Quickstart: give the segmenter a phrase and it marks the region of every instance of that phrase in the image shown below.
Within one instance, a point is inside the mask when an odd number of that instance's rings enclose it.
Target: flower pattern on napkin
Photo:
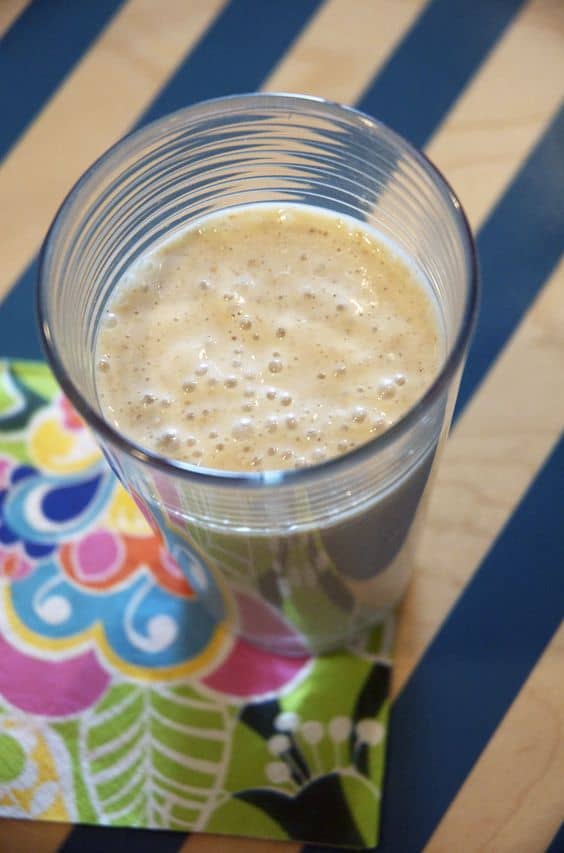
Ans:
[[[362,847],[376,843],[387,717],[391,623],[383,623],[353,649],[321,658],[274,656],[232,636],[221,616],[214,622],[202,605],[191,567],[175,561],[109,470],[85,425],[60,393],[47,368],[41,364],[0,362],[0,727],[0,815],[219,832]],[[243,595],[236,603],[242,613],[259,612],[264,605]]]

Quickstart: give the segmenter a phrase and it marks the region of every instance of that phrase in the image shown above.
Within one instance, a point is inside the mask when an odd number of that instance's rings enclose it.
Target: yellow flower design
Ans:
[[[36,819],[66,821],[73,819],[72,810],[67,804],[64,792],[72,790],[70,782],[70,769],[64,745],[55,733],[39,722],[6,716],[0,716],[0,813],[5,817],[26,817]]]
[[[94,464],[100,457],[100,452],[88,430],[84,428],[70,429],[64,425],[62,413],[50,408],[43,412],[35,420],[30,431],[29,440],[29,451],[33,465],[47,474],[62,475],[78,473],[85,470]]]
[[[117,485],[113,496],[108,506],[106,513],[106,520],[109,528],[115,533],[132,536],[143,537],[151,536],[151,529],[134,501],[121,485]]]

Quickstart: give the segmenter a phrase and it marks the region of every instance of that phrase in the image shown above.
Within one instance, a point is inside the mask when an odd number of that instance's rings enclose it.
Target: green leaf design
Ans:
[[[53,723],[52,727],[63,740],[70,758],[73,782],[72,788],[79,822],[97,822],[97,815],[92,803],[84,777],[79,744],[79,723],[75,720],[67,720]]]
[[[60,392],[49,367],[39,362],[14,362],[0,361],[0,454],[19,462],[25,463],[30,461],[26,437],[24,431],[33,414],[52,400]]]
[[[385,740],[380,745],[369,749],[368,774],[372,780],[377,780],[381,786],[383,780],[385,763]],[[384,732],[388,731],[390,704],[389,699],[383,706],[378,716],[378,721],[382,726]]]
[[[352,717],[354,707],[359,693],[371,669],[371,664],[363,659],[354,657],[344,652],[337,652],[316,659],[309,677],[301,683],[290,693],[280,698],[280,704],[284,710],[297,712],[303,719],[314,719],[324,723],[336,716],[345,716]]]
[[[0,364],[0,414],[10,409],[14,403],[14,396],[11,392],[5,380],[5,371],[3,365]]]
[[[226,790],[233,793],[248,788],[255,787],[260,784],[269,784],[265,769],[272,757],[265,739],[257,732],[241,721],[236,727],[233,734],[232,754],[235,759],[231,764],[226,775],[225,786]],[[246,756],[248,760],[241,760],[241,756]]]
[[[244,587],[249,579],[268,570],[272,564],[271,540],[267,537],[251,537],[215,531],[191,523],[188,528],[189,539],[193,548],[198,552],[205,554],[205,559],[214,563],[216,567],[232,581]],[[192,505],[190,513],[195,509]]]
[[[38,410],[46,405],[48,401],[44,393],[38,393],[35,389],[39,375],[39,384],[46,393],[43,380],[50,375],[46,367],[32,364],[29,377],[23,365],[11,364],[4,362],[0,362],[0,431],[5,432],[20,432],[26,428],[31,418]]]
[[[389,665],[376,661],[358,696],[353,717],[356,728],[359,724],[367,737],[358,739],[356,733],[351,733],[350,742],[351,753],[354,758],[354,763],[358,771],[374,779],[380,780],[383,769],[383,733],[386,729],[388,717],[390,679],[391,673]]]
[[[30,461],[30,456],[27,447],[26,441],[18,439],[11,440],[7,438],[3,440],[0,438],[0,455],[10,458],[15,461],[23,463]],[[2,434],[0,430],[0,437]]]
[[[236,795],[237,799],[255,806],[284,828],[290,838],[297,840],[303,840],[310,837],[321,843],[357,848],[364,847],[363,838],[356,823],[355,816],[351,811],[342,786],[341,774],[331,773],[315,779],[303,786],[295,796],[289,796],[273,789],[253,789],[240,792]],[[370,811],[363,817],[370,819],[375,811],[371,802]],[[358,787],[362,790],[364,783],[360,778]]]
[[[249,836],[283,841],[288,839],[288,835],[281,826],[264,811],[249,803],[235,799],[230,799],[219,805],[203,828],[206,832]]]
[[[50,401],[60,393],[60,389],[52,373],[47,365],[43,362],[21,361],[16,361],[12,363],[12,371],[21,383],[46,402]]]
[[[16,780],[24,770],[27,760],[25,751],[17,739],[7,732],[0,732],[0,786],[3,786]]]
[[[337,653],[316,659],[310,677],[301,683],[296,689],[279,700],[282,710],[296,713],[301,722],[316,721],[323,726],[323,736],[313,749],[298,730],[295,737],[308,762],[312,761],[319,772],[327,773],[334,769],[336,764],[349,764],[348,745],[345,740],[336,745],[330,736],[328,727],[332,720],[342,718],[352,721],[356,701],[371,668],[370,663],[343,653]]]
[[[113,825],[162,826],[184,830],[200,829],[208,820],[210,815],[225,795],[223,790],[230,754],[231,733],[235,720],[228,707],[215,702],[188,687],[161,687],[157,690],[130,683],[122,683],[111,688],[100,703],[82,719],[79,740],[81,747],[81,761],[88,789],[100,821]]]
[[[380,796],[379,790],[368,782],[356,776],[343,774],[340,779],[340,784],[349,810],[354,820],[357,830],[362,836],[363,841],[366,846],[374,846],[378,841],[374,836],[375,828],[379,826]]]

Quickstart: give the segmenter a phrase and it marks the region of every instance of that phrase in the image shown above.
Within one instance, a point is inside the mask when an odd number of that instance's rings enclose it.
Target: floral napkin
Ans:
[[[201,605],[196,594],[104,462],[87,428],[64,398],[45,364],[0,361],[0,816],[234,834],[281,840],[291,839],[356,848],[371,847],[377,843],[389,700],[391,620],[376,627],[368,638],[344,652],[317,658],[283,658],[261,651],[197,615]]]

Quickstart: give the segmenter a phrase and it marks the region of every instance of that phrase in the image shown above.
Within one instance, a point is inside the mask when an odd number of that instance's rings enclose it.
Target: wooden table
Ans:
[[[564,265],[561,254],[564,243],[564,6],[561,0],[325,0],[232,0],[86,0],[82,3],[0,0],[0,300],[0,355],[35,358],[39,353],[31,302],[32,260],[62,197],[85,168],[114,141],[139,122],[206,97],[256,89],[309,93],[360,106],[423,147],[459,193],[478,238],[484,293],[480,324],[462,388],[460,408],[436,483],[415,577],[403,606],[393,679],[394,706],[388,756],[381,851],[479,851],[533,853],[547,849],[564,816],[564,487]],[[0,820],[0,850],[4,853],[117,850],[127,843],[135,850],[295,852],[301,845],[146,832]],[[436,721],[432,730],[418,724],[430,708]],[[551,849],[564,850],[562,831]]]

